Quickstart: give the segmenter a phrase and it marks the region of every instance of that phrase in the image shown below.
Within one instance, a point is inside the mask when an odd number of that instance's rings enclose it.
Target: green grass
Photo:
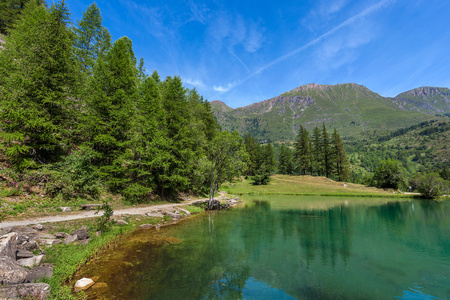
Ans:
[[[261,185],[255,186],[250,179],[240,181],[230,184],[221,186],[223,190],[231,194],[253,194],[268,195],[272,194],[289,195],[305,195],[328,196],[343,196],[366,197],[412,197],[412,195],[406,195],[396,191],[387,191],[358,184],[334,181],[324,177],[304,176],[272,175],[271,180],[268,185]]]

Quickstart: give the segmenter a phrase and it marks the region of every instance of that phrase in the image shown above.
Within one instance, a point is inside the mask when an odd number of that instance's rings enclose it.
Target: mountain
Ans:
[[[418,109],[406,109],[413,106],[413,98],[408,102],[407,98],[385,98],[363,86],[352,83],[347,84],[329,85],[307,84],[273,98],[235,109],[231,109],[222,102],[212,105],[216,118],[221,126],[227,130],[236,130],[242,135],[249,133],[259,140],[284,141],[293,141],[301,125],[311,130],[315,127],[322,127],[323,122],[330,132],[335,126],[342,135],[348,136],[369,130],[388,130],[406,127],[425,121],[439,118],[434,115],[425,113]],[[410,103],[406,106],[398,103]]]
[[[418,111],[433,114],[450,114],[450,89],[446,88],[428,87],[420,87],[400,94],[394,98],[393,97],[393,102],[401,109],[411,111]]]
[[[218,100],[215,100],[210,102],[211,107],[214,112],[228,112],[232,110],[234,109],[228,106],[223,102]]]

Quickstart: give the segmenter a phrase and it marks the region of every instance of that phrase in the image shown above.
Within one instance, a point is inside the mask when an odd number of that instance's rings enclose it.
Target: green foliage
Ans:
[[[376,187],[383,188],[401,189],[406,186],[403,169],[402,171],[399,161],[391,160],[390,159],[386,161],[382,161],[380,166],[375,170],[373,178],[373,182]]]
[[[94,152],[89,149],[80,149],[67,156],[60,162],[55,164],[52,170],[49,170],[48,175],[51,177],[47,179],[46,192],[53,197],[60,195],[66,200],[80,197],[98,199],[102,189],[102,182],[96,169],[91,163],[91,161],[94,157]]]
[[[102,205],[102,206],[98,208],[95,214],[99,214],[100,210],[104,210],[104,212],[102,216],[97,219],[97,228],[96,226],[97,231],[99,231],[106,232],[110,230],[111,226],[115,224],[115,220],[112,220],[111,218],[114,212],[112,206],[106,202]]]
[[[67,8],[62,4],[54,4],[48,10],[42,5],[38,5],[33,1],[24,8],[21,18],[10,33],[6,40],[5,49],[0,52],[0,72],[2,79],[0,86],[0,92],[2,96],[0,113],[2,121],[1,125],[2,129],[0,136],[5,142],[7,155],[18,170],[34,167],[38,164],[42,164],[56,160],[67,149],[71,130],[69,126],[76,126],[72,121],[72,113],[68,99],[76,81],[75,65],[72,56],[72,46],[71,35],[66,26],[68,21]]]
[[[423,175],[418,173],[413,179],[412,183],[416,188],[416,190],[420,193],[423,198],[428,199],[437,199],[443,195],[444,193],[448,193],[450,190],[450,184],[447,180],[442,179],[438,173],[431,173]]]

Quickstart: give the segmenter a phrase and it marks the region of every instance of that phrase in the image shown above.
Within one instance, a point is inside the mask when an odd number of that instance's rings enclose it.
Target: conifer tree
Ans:
[[[74,52],[82,67],[82,71],[88,75],[92,73],[92,69],[98,57],[104,57],[111,47],[111,37],[108,30],[102,26],[102,17],[99,9],[96,3],[92,3],[83,14],[83,18],[78,23],[76,28],[74,28],[75,37],[74,46],[75,47]]]
[[[323,157],[322,158],[323,166],[323,170],[325,177],[329,178],[331,176],[332,166],[332,162],[330,140],[329,134],[328,134],[324,123],[323,122],[322,135],[322,153]]]
[[[22,11],[24,10],[26,5],[30,2],[33,2],[39,5],[41,5],[45,2],[41,0],[38,1],[34,0],[2,0],[0,3],[0,34],[8,34],[8,30],[10,30],[18,19],[20,19]]]
[[[311,156],[310,139],[309,132],[302,126],[300,126],[299,134],[297,136],[297,140],[295,145],[296,151],[295,155],[299,165],[300,174],[306,175],[311,174],[311,160],[312,154]]]
[[[349,165],[343,142],[335,127],[332,136],[332,153],[333,161],[335,165],[333,169],[337,179],[340,181],[348,180],[350,174],[349,169]]]
[[[91,94],[88,101],[90,112],[89,123],[85,134],[90,136],[89,144],[96,152],[96,163],[99,167],[100,174],[106,180],[109,187],[113,190],[118,190],[124,187],[128,180],[124,177],[127,171],[124,162],[124,155],[131,141],[132,120],[135,109],[136,100],[138,95],[136,61],[132,48],[131,39],[124,37],[116,41],[104,60],[100,58],[97,62],[90,85]]]
[[[56,160],[67,148],[70,141],[71,131],[77,125],[73,121],[72,103],[69,96],[76,83],[76,69],[73,60],[71,35],[67,28],[68,18],[68,10],[63,2],[54,4],[48,9],[32,0],[25,8],[21,17],[6,40],[5,49],[0,52],[1,96],[1,112],[2,126],[1,137],[6,143],[6,153],[17,169],[23,169]]]
[[[319,176],[323,175],[323,164],[324,166],[323,159],[322,134],[319,128],[315,127],[313,130],[312,153],[312,169],[313,169],[312,173],[317,175]]]

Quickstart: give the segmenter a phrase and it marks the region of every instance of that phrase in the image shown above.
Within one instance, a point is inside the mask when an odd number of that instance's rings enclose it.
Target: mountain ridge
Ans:
[[[450,96],[450,90],[444,88],[426,88],[421,92],[420,88],[411,90],[400,94],[394,98],[384,97],[372,91],[365,86],[353,83],[346,83],[334,85],[322,85],[311,83],[293,89],[278,96],[242,107],[232,109],[223,102],[220,102],[229,109],[225,110],[213,107],[214,114],[220,125],[227,130],[236,130],[242,135],[249,133],[260,139],[279,140],[293,140],[301,125],[310,130],[314,127],[321,127],[323,122],[331,128],[336,127],[343,135],[351,135],[369,129],[394,129],[412,125],[419,122],[430,120],[436,117],[433,112],[438,111],[445,114],[450,111],[446,108],[447,90]],[[431,95],[435,98],[430,100],[422,95]],[[422,97],[420,101],[417,97]]]

